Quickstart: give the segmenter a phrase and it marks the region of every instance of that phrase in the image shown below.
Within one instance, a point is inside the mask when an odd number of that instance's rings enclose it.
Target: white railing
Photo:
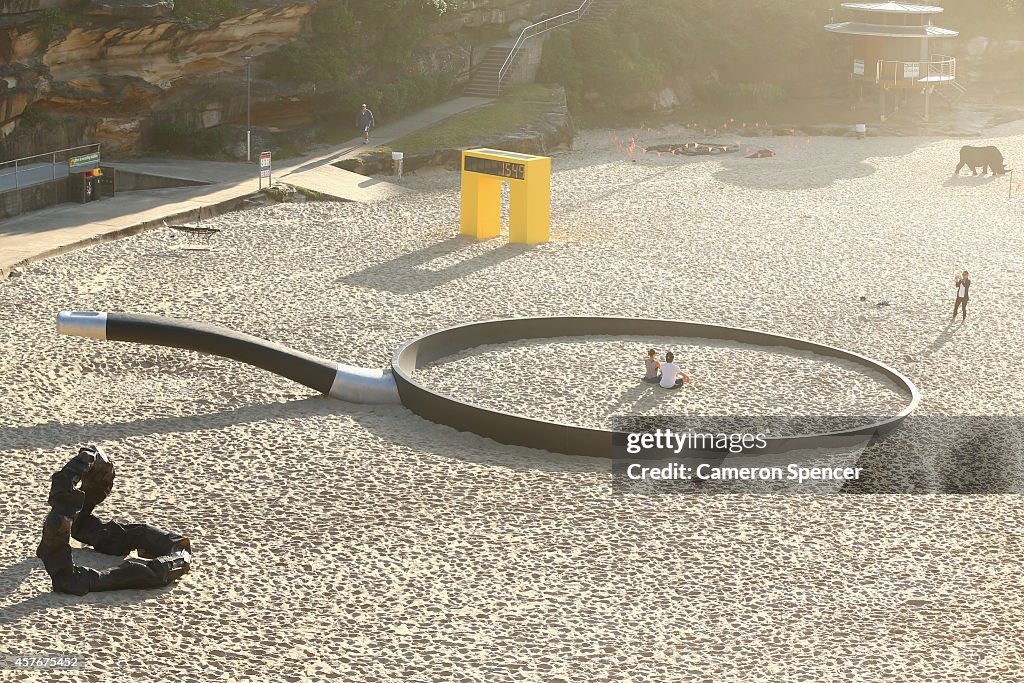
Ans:
[[[518,52],[527,39],[580,20],[591,7],[593,0],[584,0],[578,8],[554,17],[529,25],[523,29],[498,72],[498,87],[500,91],[502,81],[510,68]]]
[[[956,58],[947,55],[933,54],[929,61],[912,61],[878,60],[876,67],[876,83],[887,83],[891,80],[894,86],[901,82],[935,81],[954,81],[956,73]]]
[[[931,56],[931,60],[928,64],[928,73],[929,77],[938,77],[943,80],[955,80],[956,76],[956,61],[955,57],[945,55],[935,54]]]
[[[50,158],[51,168],[51,180],[57,179],[58,155],[62,155],[61,164],[67,164],[68,159],[76,155],[68,154],[79,150],[91,150],[87,153],[100,152],[100,142],[86,145],[62,149],[0,162],[0,186],[2,186],[3,177],[13,174],[14,178],[14,189],[21,189],[21,174],[27,172],[23,169],[27,166],[34,166],[45,163],[45,161],[39,161],[32,164],[23,163],[35,159],[43,159]],[[13,164],[13,171],[6,170],[7,166]]]

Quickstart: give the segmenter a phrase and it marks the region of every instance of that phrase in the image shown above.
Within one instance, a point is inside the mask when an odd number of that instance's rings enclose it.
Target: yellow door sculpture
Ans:
[[[536,244],[549,241],[550,223],[550,158],[491,149],[464,150],[462,156],[460,229],[462,234],[484,239],[496,237],[500,234],[500,183],[506,181],[510,182],[509,243]]]

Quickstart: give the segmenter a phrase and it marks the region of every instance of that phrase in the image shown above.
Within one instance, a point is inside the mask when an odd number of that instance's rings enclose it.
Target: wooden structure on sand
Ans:
[[[963,92],[963,87],[956,82],[956,57],[930,52],[930,41],[957,37],[959,32],[933,25],[933,17],[944,11],[941,7],[893,2],[851,2],[840,5],[851,14],[851,20],[825,25],[825,31],[852,37],[853,51],[851,78],[862,98],[865,83],[877,85],[879,93],[880,115],[883,122],[888,114],[888,103],[891,92],[892,111],[898,111],[902,93],[922,93],[924,100],[924,120],[928,121],[931,95],[941,88],[950,88],[958,94]]]

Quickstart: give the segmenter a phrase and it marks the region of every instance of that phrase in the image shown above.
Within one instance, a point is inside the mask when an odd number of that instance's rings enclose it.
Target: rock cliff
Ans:
[[[123,156],[144,151],[147,131],[158,123],[170,123],[192,130],[246,122],[246,55],[252,56],[251,100],[255,119],[274,131],[308,126],[331,83],[313,87],[263,78],[258,72],[259,59],[316,31],[310,18],[321,0],[268,1],[227,18],[207,24],[194,24],[171,15],[174,0],[9,0],[0,9],[0,138],[0,153],[5,159],[40,152],[45,147],[67,142],[102,142],[105,152]],[[504,37],[511,22],[530,21],[564,11],[574,0],[459,0],[457,11],[443,17],[402,69],[409,74],[445,73],[465,79],[473,58],[473,44]]]

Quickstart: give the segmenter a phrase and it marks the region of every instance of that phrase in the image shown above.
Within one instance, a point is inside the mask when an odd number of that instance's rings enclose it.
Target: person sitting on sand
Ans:
[[[666,352],[665,357],[665,363],[661,364],[661,369],[662,373],[660,382],[660,386],[667,389],[675,389],[681,387],[683,383],[687,383],[691,380],[686,374],[682,372],[680,367],[674,363],[674,354],[671,352]]]
[[[661,377],[659,373],[660,364],[655,357],[657,353],[655,349],[649,349],[647,356],[644,361],[646,373],[642,381],[649,383],[656,383],[660,381]]]

